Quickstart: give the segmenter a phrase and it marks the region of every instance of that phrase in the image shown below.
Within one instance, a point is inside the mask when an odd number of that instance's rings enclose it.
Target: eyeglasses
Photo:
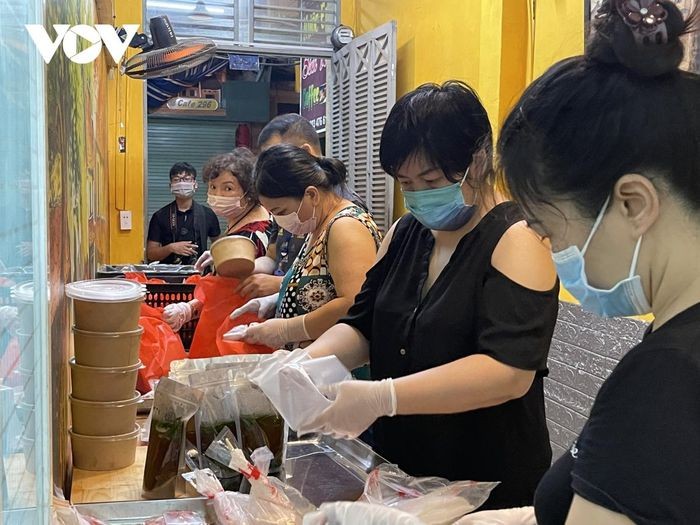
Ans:
[[[175,183],[182,182],[192,182],[196,179],[192,176],[188,175],[184,176],[176,176],[171,179],[171,182]]]

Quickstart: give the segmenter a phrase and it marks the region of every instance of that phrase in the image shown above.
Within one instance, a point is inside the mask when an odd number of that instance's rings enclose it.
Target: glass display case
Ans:
[[[42,2],[38,0],[0,0],[0,105],[2,113],[0,132],[0,425],[2,431],[0,442],[0,524],[48,523],[52,490],[51,482],[50,381],[49,371],[46,188],[44,66],[24,26],[42,22]]]

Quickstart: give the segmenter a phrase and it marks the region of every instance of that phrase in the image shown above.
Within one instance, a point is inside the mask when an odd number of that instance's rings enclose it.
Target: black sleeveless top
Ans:
[[[452,480],[501,481],[483,508],[502,508],[531,505],[535,487],[552,460],[545,418],[542,381],[547,372],[546,361],[558,311],[558,284],[550,291],[542,292],[530,290],[510,280],[491,265],[492,254],[501,237],[511,225],[524,219],[516,203],[506,202],[495,207],[459,242],[450,260],[422,300],[421,295],[428,270],[435,237],[411,215],[404,216],[397,225],[387,253],[368,273],[366,281],[347,317],[342,322],[358,329],[370,342],[370,366],[373,379],[396,378],[439,366],[473,354],[484,354],[513,367],[538,371],[532,386],[524,397],[493,407],[448,415],[397,416],[378,420],[373,427],[375,450],[413,476],[440,476]]]

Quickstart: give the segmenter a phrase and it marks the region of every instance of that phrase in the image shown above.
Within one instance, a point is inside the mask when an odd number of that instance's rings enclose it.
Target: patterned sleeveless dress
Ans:
[[[281,287],[277,307],[276,318],[291,318],[312,312],[336,298],[337,294],[332,276],[329,272],[328,257],[328,238],[331,227],[339,219],[345,217],[351,217],[362,223],[371,232],[377,249],[381,243],[381,233],[371,216],[357,205],[351,205],[337,213],[314,243],[310,245],[311,235],[308,235],[295,261],[286,274]]]

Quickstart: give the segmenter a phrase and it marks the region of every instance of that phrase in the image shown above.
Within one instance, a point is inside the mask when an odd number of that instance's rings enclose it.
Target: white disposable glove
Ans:
[[[277,293],[272,295],[251,300],[241,307],[233,311],[230,315],[230,319],[235,319],[246,313],[251,313],[256,314],[259,319],[270,319],[274,314],[279,294]]]
[[[256,274],[260,273],[263,274],[273,274],[277,266],[275,260],[267,256],[255,258],[255,264],[253,273]]]
[[[305,428],[298,430],[299,435],[311,432],[318,432],[330,435],[337,439],[354,439],[364,432],[379,417],[395,415],[397,407],[396,394],[392,378],[379,381],[370,381],[358,380],[344,381],[321,389],[329,399],[334,399],[333,403]]]
[[[310,513],[304,516],[303,525],[353,525],[357,524],[368,525],[423,525],[422,521],[417,517],[390,507],[362,502],[334,502],[332,503],[325,503],[320,506],[318,511]]]
[[[210,251],[206,250],[198,259],[195,263],[194,269],[202,273],[205,269],[213,264],[213,258]]]
[[[483,511],[469,514],[456,522],[455,525],[537,525],[534,512],[534,507],[526,507]]]
[[[252,323],[246,326],[239,326],[235,327],[223,336],[224,340],[228,340],[237,341],[241,340],[247,343],[261,345],[276,349],[283,347],[288,343],[296,343],[306,341],[311,339],[304,325],[304,316],[287,319],[269,319],[262,323]]]
[[[170,304],[165,307],[162,315],[163,319],[173,330],[175,332],[179,331],[185,323],[189,322],[192,318],[193,313],[191,305],[185,302],[184,302]]]

